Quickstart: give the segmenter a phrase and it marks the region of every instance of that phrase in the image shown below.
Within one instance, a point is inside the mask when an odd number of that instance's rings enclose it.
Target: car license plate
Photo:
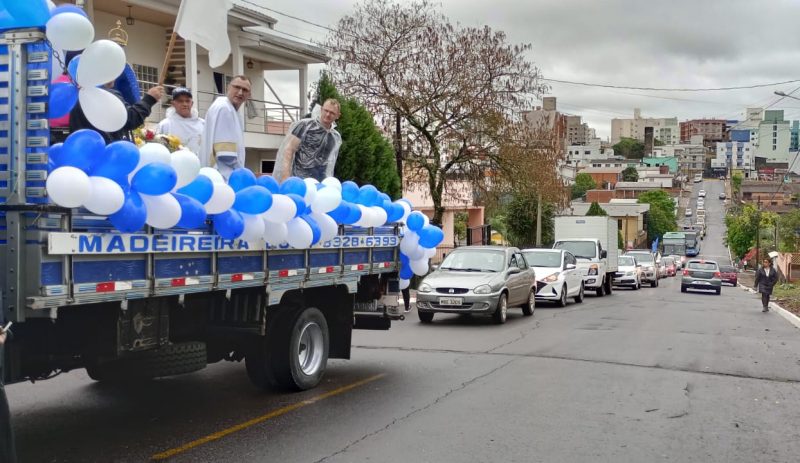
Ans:
[[[447,297],[440,297],[439,300],[439,304],[443,306],[458,306],[462,305],[463,298]]]
[[[710,282],[704,281],[694,281],[693,284],[708,285],[709,283]]]

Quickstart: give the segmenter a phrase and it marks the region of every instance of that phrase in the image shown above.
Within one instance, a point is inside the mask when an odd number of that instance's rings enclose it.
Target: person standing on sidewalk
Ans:
[[[778,277],[776,270],[772,268],[770,259],[764,259],[762,267],[758,269],[755,276],[754,289],[761,293],[762,305],[762,312],[768,312],[769,308],[768,307],[770,298],[774,285],[777,283]]]

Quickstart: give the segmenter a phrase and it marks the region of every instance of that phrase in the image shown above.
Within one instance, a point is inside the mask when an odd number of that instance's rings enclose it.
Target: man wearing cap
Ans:
[[[206,113],[206,121],[202,152],[200,158],[201,166],[214,166],[227,181],[234,169],[245,167],[244,125],[243,120],[238,111],[243,104],[249,99],[251,91],[251,84],[249,78],[243,75],[238,75],[233,77],[227,91],[227,95],[216,98]]]
[[[193,99],[190,90],[184,87],[177,87],[172,92],[172,106],[167,110],[166,117],[158,125],[156,132],[160,134],[176,136],[186,148],[199,156],[203,146],[203,139],[205,128],[205,120],[199,117],[197,110],[193,106]]]

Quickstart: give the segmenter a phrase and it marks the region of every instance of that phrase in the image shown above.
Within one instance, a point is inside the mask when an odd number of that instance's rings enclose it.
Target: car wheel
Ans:
[[[584,293],[585,289],[583,283],[581,283],[580,289],[578,295],[574,297],[574,301],[577,303],[582,303],[584,299],[585,294]]]
[[[417,310],[419,320],[423,323],[431,323],[434,317],[434,313],[432,312],[424,312]]]
[[[507,318],[507,296],[504,292],[500,297],[497,307],[493,315],[494,322],[497,324],[502,324],[506,322]]]
[[[721,288],[717,288],[719,289],[716,289],[716,295],[721,295]]]
[[[567,289],[566,285],[563,285],[561,289],[561,296],[558,302],[558,306],[561,307],[565,307],[567,304]]]
[[[650,282],[651,289],[652,288],[654,288],[658,286],[658,282],[657,277],[656,279]]]
[[[681,285],[681,291],[682,293],[686,293],[687,291],[687,287],[683,285]]]
[[[531,289],[527,302],[522,306],[523,315],[528,316],[533,316],[535,309],[535,290]]]

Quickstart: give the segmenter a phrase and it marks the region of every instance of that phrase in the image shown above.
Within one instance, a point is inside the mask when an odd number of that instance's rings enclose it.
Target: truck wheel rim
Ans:
[[[300,331],[298,350],[298,363],[303,373],[307,375],[313,375],[318,371],[322,363],[323,353],[324,348],[322,331],[319,325],[313,322],[308,322],[303,325]]]

